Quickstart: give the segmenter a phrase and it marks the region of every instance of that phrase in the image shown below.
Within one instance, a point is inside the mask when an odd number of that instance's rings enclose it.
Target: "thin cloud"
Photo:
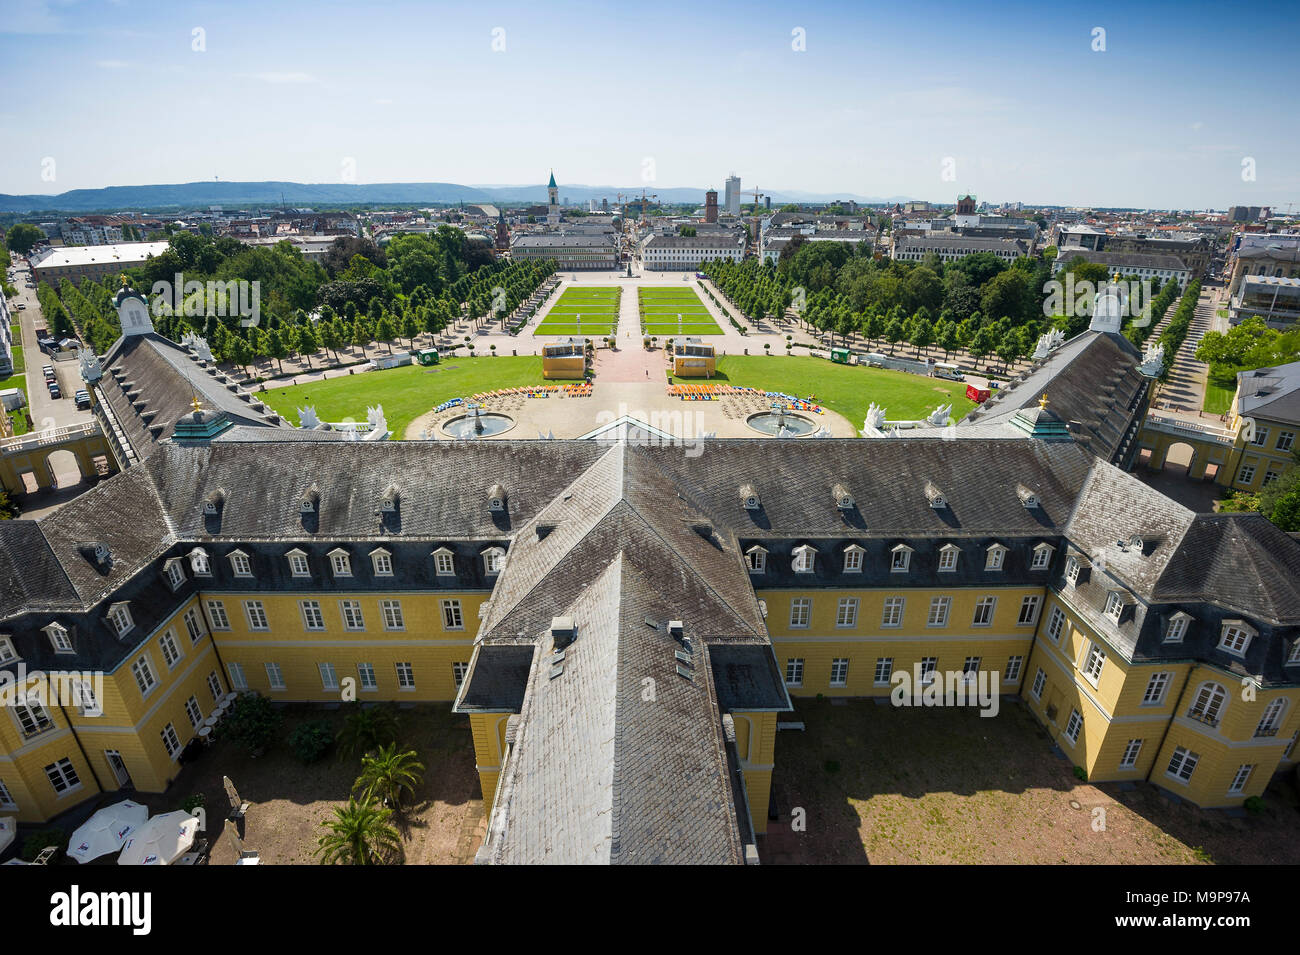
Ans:
[[[263,82],[282,85],[289,84],[309,84],[318,82],[317,77],[312,74],[304,72],[260,72],[251,74],[239,74],[242,76]]]

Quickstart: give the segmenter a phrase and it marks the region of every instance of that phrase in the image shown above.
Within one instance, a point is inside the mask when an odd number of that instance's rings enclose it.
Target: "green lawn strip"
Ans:
[[[580,326],[576,325],[558,325],[544,326],[534,333],[535,336],[577,336],[581,337],[606,336],[612,333],[613,325],[604,325],[584,323]]]
[[[402,438],[409,423],[445,400],[491,390],[544,383],[541,356],[465,358],[453,355],[444,357],[442,364],[431,368],[415,365],[330,379],[319,382],[269,390],[258,396],[290,422],[299,423],[297,408],[313,405],[321,421],[337,422],[349,419],[364,422],[368,406],[382,405],[390,430],[395,437]]]
[[[675,323],[670,325],[666,324],[652,324],[643,326],[643,335],[676,337],[674,336],[723,335],[723,331],[715,325],[706,326],[702,325],[685,325],[679,326]]]
[[[1208,374],[1203,405],[1203,411],[1214,414],[1223,414],[1229,411],[1236,388],[1236,373],[1231,371],[1217,376],[1212,368]]]
[[[801,398],[813,395],[818,403],[840,414],[859,429],[872,402],[884,407],[890,420],[922,419],[940,405],[952,403],[952,419],[960,420],[974,404],[965,397],[965,384],[884,369],[834,364],[824,359],[802,356],[729,356],[721,356],[717,362],[718,373],[712,380],[736,385],[781,392]],[[698,384],[700,378],[682,378],[673,380]]]

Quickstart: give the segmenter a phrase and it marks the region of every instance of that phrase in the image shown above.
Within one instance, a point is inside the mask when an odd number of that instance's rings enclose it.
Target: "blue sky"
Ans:
[[[150,3],[139,0],[0,0],[0,74],[6,95],[0,106],[0,193],[55,193],[78,188],[212,179],[329,182],[445,181],[472,184],[543,182],[552,166],[562,184],[717,188],[733,169],[747,188],[949,200],[960,190],[991,201],[1194,208],[1300,203],[1300,131],[1294,102],[1300,71],[1289,40],[1300,34],[1300,5],[1280,3],[1021,4],[907,3],[535,3],[295,2]],[[1105,29],[1105,51],[1093,51],[1096,27]],[[1255,181],[1241,178],[1245,159],[1254,160]],[[795,51],[795,30],[803,30],[805,49]]]

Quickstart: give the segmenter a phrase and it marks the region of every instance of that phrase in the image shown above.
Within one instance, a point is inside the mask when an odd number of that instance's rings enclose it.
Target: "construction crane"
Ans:
[[[754,204],[756,208],[760,205],[764,195],[760,190],[755,189],[753,190],[741,190],[740,195],[750,195],[754,196]]]

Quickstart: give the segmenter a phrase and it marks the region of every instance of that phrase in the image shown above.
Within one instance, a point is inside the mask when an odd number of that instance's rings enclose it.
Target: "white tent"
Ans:
[[[73,832],[68,844],[68,856],[82,863],[119,851],[132,833],[145,823],[149,815],[147,807],[130,800],[125,800],[95,812],[82,826]]]
[[[118,865],[169,865],[187,851],[192,844],[199,827],[199,819],[181,810],[152,817],[128,838],[118,859]]]

